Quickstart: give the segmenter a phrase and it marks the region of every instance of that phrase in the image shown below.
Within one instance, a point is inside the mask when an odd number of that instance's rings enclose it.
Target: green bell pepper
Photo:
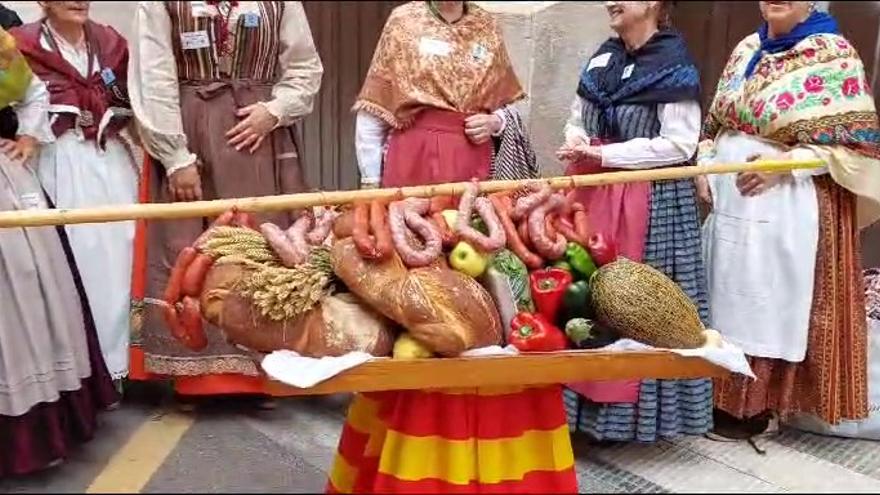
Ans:
[[[589,253],[585,248],[574,242],[569,242],[565,254],[565,261],[573,268],[572,272],[580,279],[589,280],[592,275],[597,269],[597,267]]]
[[[566,261],[562,260],[560,260],[555,262],[552,266],[555,268],[561,269],[566,271],[570,273],[572,273],[573,269],[571,265]]]
[[[593,314],[591,299],[591,293],[589,283],[583,280],[579,280],[572,283],[568,286],[563,294],[561,307],[558,314],[557,323],[562,329],[569,320],[576,318],[592,318]]]

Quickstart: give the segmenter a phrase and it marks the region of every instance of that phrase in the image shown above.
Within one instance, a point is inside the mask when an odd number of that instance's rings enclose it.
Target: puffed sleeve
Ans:
[[[181,117],[179,88],[176,64],[172,43],[172,31],[171,22],[163,2],[141,1],[138,5],[135,18],[134,33],[130,41],[130,57],[128,73],[129,95],[132,107],[138,122],[139,131],[143,144],[150,155],[161,162],[169,175],[178,170],[194,163],[197,157],[189,151]]]
[[[308,21],[301,2],[286,2],[281,24],[280,41],[282,45],[279,54],[280,79],[275,85],[272,92],[273,99],[265,104],[270,113],[279,119],[279,126],[286,126],[311,113],[315,98],[320,88],[323,74],[323,66],[314,44]]]
[[[36,139],[41,143],[46,144],[54,141],[54,135],[51,128],[48,110],[50,98],[48,90],[44,82],[35,75],[33,75],[23,101],[13,106],[19,123],[17,134],[30,136]]]

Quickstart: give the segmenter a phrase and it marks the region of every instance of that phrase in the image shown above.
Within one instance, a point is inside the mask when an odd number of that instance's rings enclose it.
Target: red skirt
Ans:
[[[383,170],[382,187],[401,187],[417,185],[467,181],[473,178],[482,180],[489,177],[492,157],[492,144],[491,140],[479,145],[470,142],[464,132],[464,122],[468,115],[455,112],[429,109],[420,112],[413,125],[405,130],[395,131],[390,136]]]

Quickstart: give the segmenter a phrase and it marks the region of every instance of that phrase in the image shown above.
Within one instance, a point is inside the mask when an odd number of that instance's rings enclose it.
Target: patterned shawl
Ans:
[[[864,270],[866,289],[866,294],[867,314],[868,318],[875,320],[880,321],[880,268],[873,268]]]
[[[623,104],[659,104],[700,99],[700,80],[698,71],[689,54],[685,43],[680,34],[672,30],[664,29],[656,33],[639,49],[629,53],[620,37],[611,38],[600,46],[582,72],[577,90],[579,96],[597,105],[602,111],[599,122],[601,137],[617,140],[613,128],[615,106]],[[594,66],[594,61],[608,57],[605,67]]]
[[[705,139],[714,139],[722,130],[729,129],[763,137],[790,147],[804,147],[812,150],[827,163],[831,175],[837,183],[859,196],[859,225],[864,227],[880,218],[880,129],[873,99],[862,63],[854,47],[844,38],[835,34],[826,33],[808,36],[791,49],[775,53],[764,53],[750,78],[745,77],[747,65],[761,45],[758,33],[747,37],[734,50],[721,76],[704,130]]]
[[[477,6],[469,3],[464,17],[453,25],[436,18],[425,1],[414,1],[395,8],[385,25],[362,89],[354,107],[354,111],[363,110],[375,115],[397,129],[411,125],[417,113],[426,108],[433,108],[468,113],[492,112],[523,97],[524,93],[514,72],[499,28],[490,14]]]

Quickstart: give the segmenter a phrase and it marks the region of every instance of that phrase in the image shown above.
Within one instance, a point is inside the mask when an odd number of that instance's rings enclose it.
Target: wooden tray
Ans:
[[[350,370],[308,389],[303,389],[273,381],[270,386],[271,394],[279,396],[314,395],[339,393],[488,386],[538,385],[582,381],[620,380],[649,378],[664,379],[687,379],[726,376],[730,372],[700,358],[683,356],[665,351],[635,352],[581,351],[567,351],[552,353],[531,353],[526,355],[407,360],[377,359]]]

